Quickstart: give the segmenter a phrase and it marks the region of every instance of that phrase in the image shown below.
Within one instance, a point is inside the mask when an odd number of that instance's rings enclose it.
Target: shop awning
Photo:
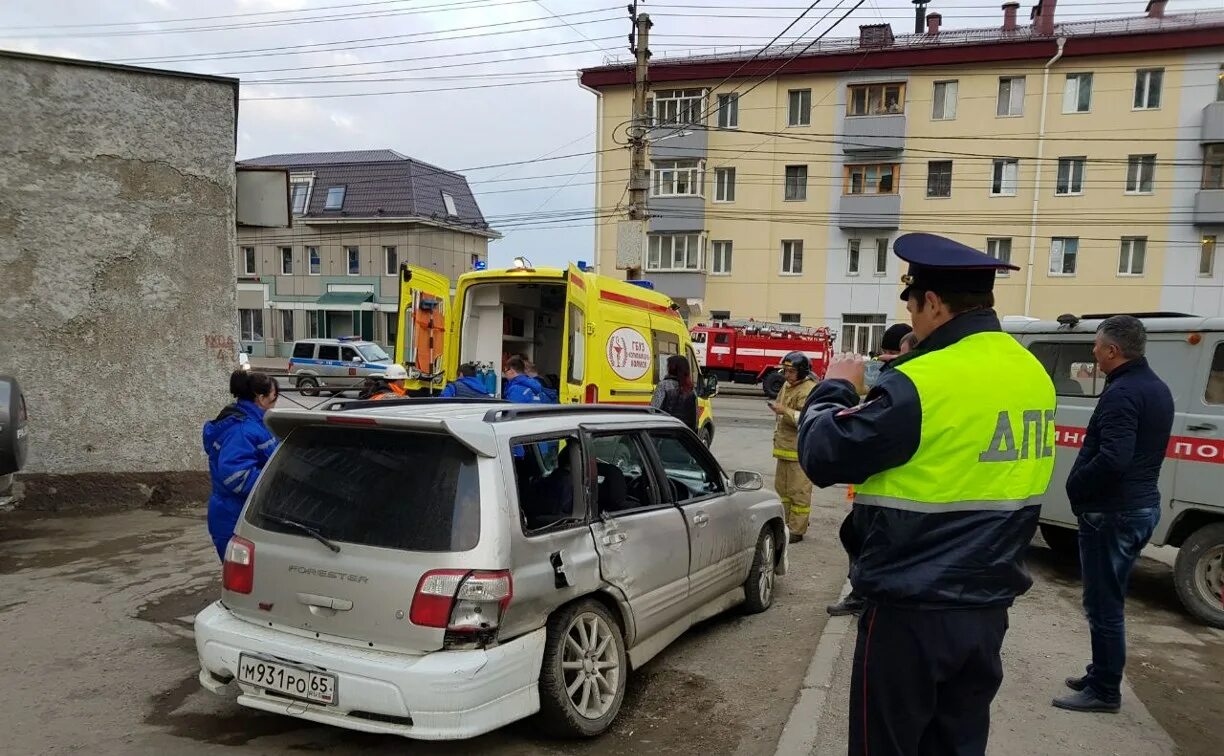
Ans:
[[[369,292],[327,292],[321,296],[316,300],[316,304],[321,305],[344,305],[358,307],[362,304],[373,300],[373,294]]]

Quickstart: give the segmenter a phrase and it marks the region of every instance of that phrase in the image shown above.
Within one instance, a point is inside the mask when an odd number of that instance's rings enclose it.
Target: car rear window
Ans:
[[[279,521],[288,520],[312,529],[331,541],[411,551],[436,552],[471,550],[479,539],[480,499],[475,455],[454,439],[446,435],[376,429],[303,426],[290,433],[270,463],[248,509],[247,521],[258,528],[301,536],[303,531]]]

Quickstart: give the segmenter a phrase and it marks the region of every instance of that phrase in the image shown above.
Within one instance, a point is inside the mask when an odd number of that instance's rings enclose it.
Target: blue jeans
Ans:
[[[1083,605],[1090,626],[1092,662],[1087,668],[1087,687],[1101,700],[1111,703],[1120,702],[1120,687],[1126,658],[1124,602],[1130,574],[1142,548],[1146,545],[1159,519],[1159,506],[1141,509],[1115,512],[1086,512],[1078,516],[1083,588]]]

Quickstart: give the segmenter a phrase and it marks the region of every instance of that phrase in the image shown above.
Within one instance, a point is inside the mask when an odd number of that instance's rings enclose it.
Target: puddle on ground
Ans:
[[[194,674],[165,692],[150,697],[151,710],[144,720],[146,724],[164,728],[174,736],[199,742],[228,746],[243,746],[258,738],[280,735],[301,730],[319,729],[318,725],[294,717],[272,715],[230,703],[223,712],[179,712],[190,695],[198,692],[205,693]]]
[[[57,543],[55,536],[65,531],[39,531],[36,540],[46,541],[41,547],[15,552],[8,550],[0,553],[0,574],[9,574],[29,569],[57,568],[88,560],[96,561],[101,566],[123,566],[124,562],[144,554],[160,551],[168,547],[171,541],[182,534],[181,528],[148,531],[112,538],[95,540],[79,546]]]
[[[162,594],[138,608],[135,614],[136,619],[154,623],[177,623],[181,617],[193,617],[200,611],[219,598],[222,590],[219,569],[216,574],[210,577],[206,581]]]

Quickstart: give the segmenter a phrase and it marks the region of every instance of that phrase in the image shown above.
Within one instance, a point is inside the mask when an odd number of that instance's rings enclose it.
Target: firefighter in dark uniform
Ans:
[[[907,234],[895,240],[895,254],[910,264],[903,294],[919,343],[916,349],[889,362],[861,405],[856,387],[863,386],[863,359],[840,356],[810,396],[800,422],[799,462],[815,485],[854,484],[853,523],[863,547],[850,572],[853,589],[866,603],[859,621],[850,697],[850,754],[984,754],[988,738],[990,705],[1003,678],[1000,654],[1011,602],[1032,585],[1022,556],[1037,527],[1039,506],[1033,499],[1045,492],[1053,472],[1055,391],[1042,365],[1010,335],[1002,332],[994,309],[993,286],[997,269],[1016,268],[952,240],[929,234]]]

